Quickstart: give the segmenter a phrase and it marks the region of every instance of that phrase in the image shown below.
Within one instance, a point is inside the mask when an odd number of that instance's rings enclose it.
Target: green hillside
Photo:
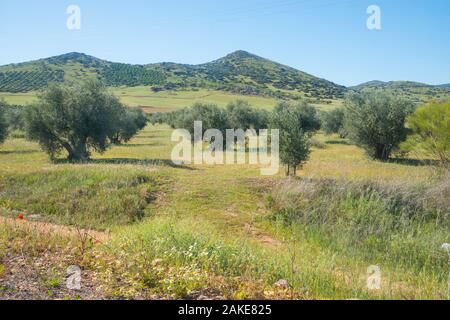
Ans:
[[[169,80],[165,88],[173,89],[175,87],[207,87],[237,93],[277,96],[295,98],[301,96],[330,99],[342,97],[346,88],[295,69],[263,58],[244,51],[237,51],[224,57],[209,63],[198,65],[180,65],[169,63],[156,64],[148,66],[164,73]]]
[[[397,96],[402,96],[413,100],[417,103],[425,103],[432,99],[446,99],[450,98],[450,85],[445,85],[435,86],[423,83],[408,81],[392,81],[388,82],[376,81],[377,80],[368,82],[349,88],[356,91],[363,92],[377,90],[381,90],[389,92]]]
[[[90,79],[100,79],[110,86],[126,86],[149,85],[161,84],[165,80],[163,75],[157,71],[148,69],[143,66],[117,63],[110,62],[80,53],[71,53],[45,59],[0,67],[0,92],[10,92],[12,93],[25,92],[41,89],[51,83],[60,83],[64,82],[73,83],[80,82]]]
[[[264,96],[270,98],[285,98],[289,99],[308,98],[315,103],[321,103],[343,98],[348,89],[362,92],[376,90],[382,90],[411,99],[418,103],[423,103],[433,99],[450,99],[450,83],[436,86],[410,81],[372,81],[348,88],[244,51],[236,51],[224,57],[208,63],[197,65],[180,64],[167,62],[143,65],[136,65],[111,62],[81,53],[70,53],[29,62],[0,66],[0,92],[11,94],[25,93],[42,89],[52,83],[78,83],[90,79],[98,79],[111,87],[147,87],[149,92],[200,91],[205,89],[226,92],[238,95]]]
[[[289,98],[308,97],[318,99],[326,99],[341,98],[345,92],[346,88],[297,70],[243,51],[237,51],[222,58],[209,63],[198,65],[187,65],[171,63],[163,63],[144,65],[135,65],[110,62],[80,53],[71,53],[45,59],[0,67],[0,92],[8,92],[12,93],[27,92],[41,89],[51,83],[78,82],[93,78],[101,79],[109,86],[149,86],[156,92],[164,90],[185,89],[211,89],[235,93]]]

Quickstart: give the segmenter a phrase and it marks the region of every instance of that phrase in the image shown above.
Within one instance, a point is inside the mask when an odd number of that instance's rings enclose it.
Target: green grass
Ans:
[[[30,104],[36,101],[37,101],[36,95],[37,94],[33,92],[21,93],[6,93],[0,92],[0,99],[4,99],[7,103],[15,105],[25,105]]]
[[[101,165],[90,165],[68,166],[64,165],[44,172],[38,172],[9,175],[3,175],[1,183],[2,194],[0,198],[0,207],[11,210],[23,212],[27,215],[39,214],[47,221],[62,224],[77,225],[83,227],[106,228],[116,224],[124,224],[138,221],[144,217],[148,205],[155,197],[159,181],[158,177],[150,170],[145,171],[124,166],[118,171],[117,166]]]
[[[230,102],[237,100],[244,100],[249,102],[252,106],[263,109],[270,110],[278,103],[277,99],[268,97],[234,94],[221,91],[203,89],[195,91],[174,91],[152,92],[149,87],[114,87],[109,89],[126,105],[132,107],[141,107],[147,112],[169,112],[191,106],[197,102],[212,103],[224,107]],[[19,105],[25,105],[37,101],[35,92],[23,93],[4,93],[0,92],[0,99],[4,99],[7,103]],[[326,111],[342,106],[342,100],[330,100],[331,104],[313,104],[317,109]]]
[[[36,145],[21,139],[10,139],[0,147],[0,208],[40,213],[46,221],[112,229],[110,241],[92,252],[93,257],[87,265],[98,273],[102,283],[113,297],[128,297],[160,295],[176,298],[190,297],[205,290],[226,298],[265,298],[342,299],[359,298],[446,299],[448,267],[447,254],[439,249],[439,242],[448,242],[448,226],[436,225],[436,216],[432,214],[425,220],[396,220],[415,206],[417,194],[422,194],[427,201],[438,200],[446,186],[438,183],[440,172],[414,161],[382,163],[368,159],[361,150],[336,137],[316,136],[326,147],[314,150],[310,161],[298,175],[314,179],[314,183],[327,185],[327,181],[343,181],[323,192],[313,192],[309,189],[293,195],[293,213],[304,212],[320,218],[326,213],[335,219],[326,224],[281,219],[267,200],[269,195],[279,190],[278,183],[289,183],[281,176],[261,177],[257,165],[171,167],[168,162],[173,144],[169,140],[171,131],[165,126],[149,126],[126,145],[114,147],[103,155],[95,154],[91,163],[82,165],[52,164]],[[381,291],[367,291],[367,268],[371,265],[381,265],[383,277]],[[378,193],[362,195],[358,191],[363,183],[382,186]],[[287,292],[278,292],[273,283],[286,278],[293,288]],[[417,214],[431,212],[436,204],[423,202],[424,210],[417,206]],[[396,193],[406,197],[399,207],[394,206]],[[426,194],[433,186],[438,190]],[[280,202],[280,211],[286,206]],[[299,190],[294,186],[287,190]]]

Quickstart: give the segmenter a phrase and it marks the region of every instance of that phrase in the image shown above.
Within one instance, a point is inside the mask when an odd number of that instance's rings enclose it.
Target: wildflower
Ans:
[[[445,250],[450,253],[450,245],[449,243],[446,243],[442,244],[441,248],[444,250]]]
[[[24,215],[21,213],[19,213],[17,219],[19,220],[23,220],[24,219]]]

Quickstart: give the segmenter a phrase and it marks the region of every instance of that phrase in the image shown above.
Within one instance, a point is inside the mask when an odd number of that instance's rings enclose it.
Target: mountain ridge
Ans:
[[[206,63],[195,65],[167,62],[147,64],[132,64],[112,62],[79,52],[72,52],[56,56],[25,62],[0,66],[0,92],[24,92],[42,89],[51,83],[76,82],[91,78],[97,78],[102,80],[109,86],[151,86],[154,91],[187,88],[206,88],[250,94],[289,97],[303,96],[321,99],[329,99],[342,97],[345,92],[346,88],[332,82],[242,50],[238,50],[218,59]]]
[[[52,83],[75,83],[91,79],[98,79],[102,81],[108,86],[116,87],[121,86],[147,86],[153,91],[206,88],[248,95],[260,95],[296,99],[304,97],[320,100],[342,98],[348,90],[362,92],[370,90],[382,89],[397,94],[406,94],[411,93],[416,96],[424,96],[424,100],[435,97],[450,96],[450,84],[434,85],[410,81],[384,81],[374,80],[350,87],[346,87],[302,71],[243,50],[238,50],[212,61],[200,64],[186,64],[170,62],[166,62],[143,64],[134,64],[113,62],[80,52],[71,52],[59,55],[26,62],[16,63],[0,66],[0,92],[24,92],[40,90]]]

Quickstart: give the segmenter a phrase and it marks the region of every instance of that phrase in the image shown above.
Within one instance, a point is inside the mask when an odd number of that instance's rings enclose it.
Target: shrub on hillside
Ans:
[[[414,110],[414,106],[410,101],[406,100],[386,94],[373,92],[375,93],[357,94],[352,94],[348,96],[346,100],[345,119],[345,131],[349,133],[349,138],[358,145],[365,149],[368,154],[375,159],[386,160],[390,157],[391,153],[397,149],[401,142],[405,141],[409,131],[405,126],[406,119]]]

